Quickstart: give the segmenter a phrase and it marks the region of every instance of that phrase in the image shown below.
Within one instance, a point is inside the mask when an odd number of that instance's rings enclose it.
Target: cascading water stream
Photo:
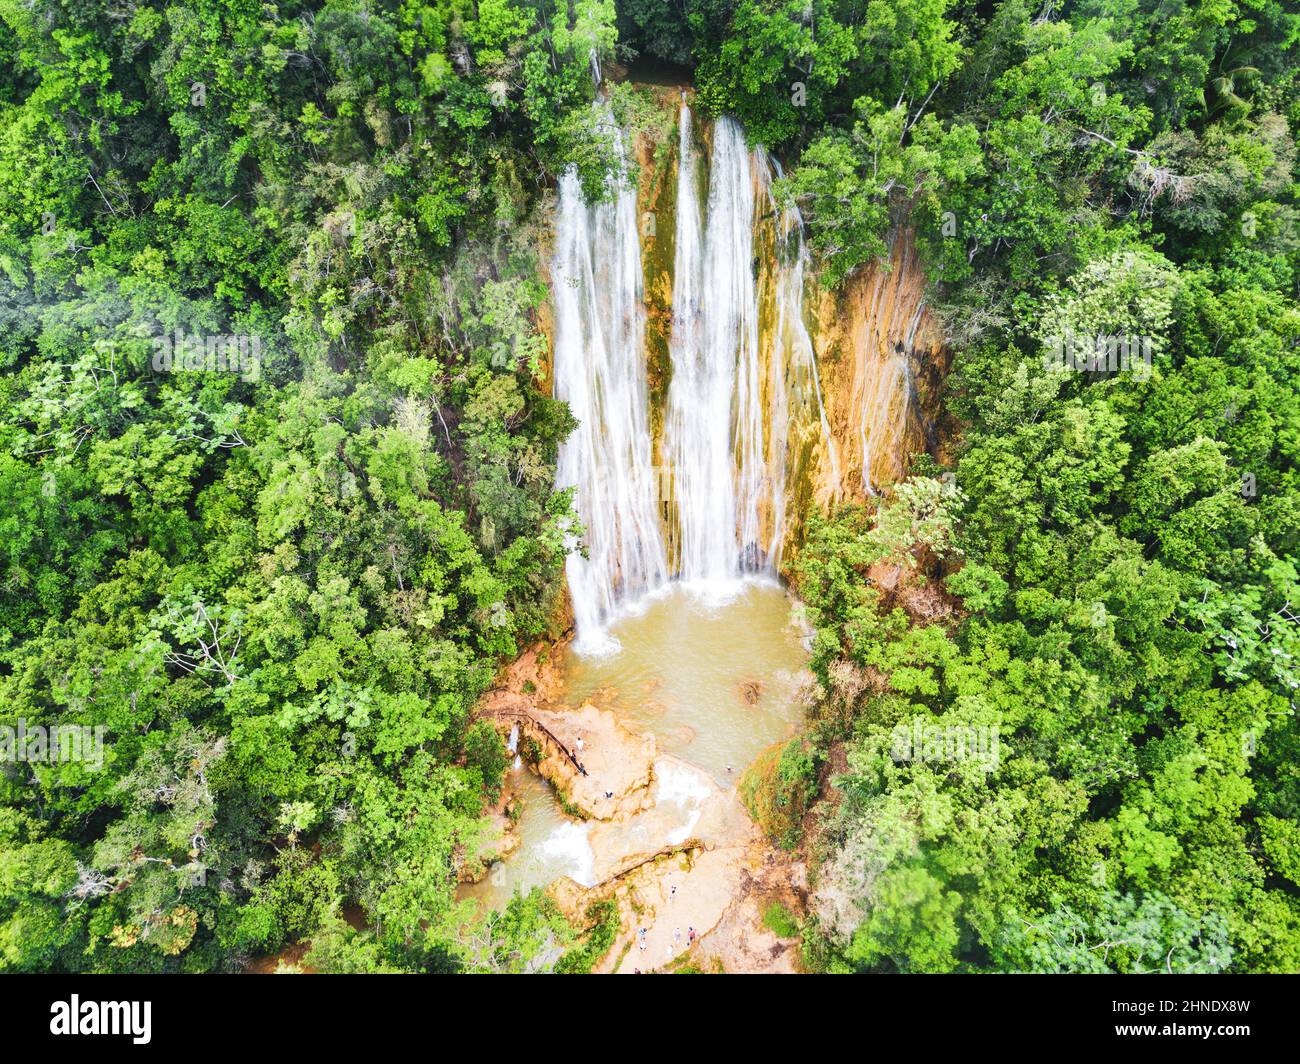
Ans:
[[[703,456],[716,457],[718,448],[693,452],[689,449],[701,421],[698,400],[708,373],[703,334],[703,221],[700,200],[697,156],[693,145],[691,112],[683,102],[679,117],[677,191],[670,348],[672,376],[667,399],[663,453],[668,474],[671,557],[674,572],[683,573],[689,557],[693,568],[710,547],[699,540],[698,534],[706,530],[711,520],[714,530],[728,528],[733,506],[729,473],[725,466],[697,461]],[[701,507],[711,505],[711,513],[700,514]]]
[[[863,456],[862,487],[868,495],[877,496],[878,490],[870,475],[876,451],[887,455],[896,453],[900,447],[907,428],[908,411],[914,386],[911,362],[904,348],[887,357],[865,406],[872,413],[860,423],[858,432]]]
[[[750,153],[738,124],[726,117],[715,124],[709,174],[706,224],[702,231],[689,107],[682,106],[680,127],[673,328],[670,349],[672,376],[668,396],[664,451],[672,472],[675,563],[677,573],[688,582],[715,586],[732,582],[741,572],[761,569],[759,506],[763,480],[763,424],[756,293],[753,266],[753,184]]]
[[[695,147],[691,111],[683,101],[680,113],[669,358],[671,373],[664,410],[662,449],[665,476],[655,477],[646,374],[644,285],[635,193],[621,180],[608,203],[587,205],[573,170],[562,177],[553,269],[555,298],[555,395],[568,402],[580,426],[561,448],[557,474],[559,487],[575,486],[587,557],[571,551],[566,565],[581,651],[615,648],[605,631],[620,610],[676,577],[714,597],[728,597],[743,577],[777,572],[786,535],[787,489],[814,443],[824,443],[834,483],[839,481],[838,459],[822,398],[813,345],[803,314],[809,259],[797,208],[776,204],[770,185],[781,169],[761,148],[751,150],[738,123],[726,117],[715,123],[707,166]],[[774,261],[754,267],[756,232],[776,248]],[[659,504],[667,525],[667,551]]]
[[[772,193],[772,180],[783,176],[780,164],[759,147],[759,177],[765,193],[767,205],[775,217],[776,252],[774,294],[774,318],[770,332],[767,359],[770,370],[769,408],[771,415],[766,458],[771,526],[766,553],[772,570],[779,570],[785,538],[786,485],[792,472],[791,424],[815,412],[818,428],[826,446],[832,482],[839,483],[840,473],[838,454],[823,401],[813,342],[804,319],[804,293],[810,257],[804,238],[803,220],[796,206],[778,204]]]
[[[861,463],[861,487],[867,495],[877,496],[881,480],[888,481],[902,474],[909,433],[914,432],[916,415],[914,374],[912,357],[925,309],[925,298],[908,297],[901,279],[916,276],[914,250],[906,234],[895,234],[890,251],[891,269],[874,271],[863,316],[875,332],[858,341],[874,349],[872,359],[865,360],[858,356],[858,365],[868,371],[854,374],[851,399]]]
[[[620,604],[650,592],[668,580],[666,554],[656,509],[658,496],[653,467],[644,353],[645,309],[635,195],[625,179],[618,179],[608,202],[587,205],[576,173],[571,169],[561,177],[553,269],[555,316],[554,388],[556,397],[568,403],[579,425],[561,447],[557,465],[557,487],[576,487],[575,505],[585,530],[586,558],[576,551],[572,536],[566,568],[580,649],[592,651],[617,647],[604,633]]]

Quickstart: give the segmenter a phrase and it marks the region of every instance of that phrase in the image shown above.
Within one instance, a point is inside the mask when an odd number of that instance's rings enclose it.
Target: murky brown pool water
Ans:
[[[575,706],[589,699],[620,714],[631,731],[655,734],[660,752],[672,754],[730,789],[761,749],[793,733],[803,713],[796,694],[804,677],[806,632],[795,617],[793,601],[774,583],[746,582],[724,601],[708,600],[678,585],[645,603],[643,610],[620,621],[612,631],[623,649],[605,657],[583,657],[570,653],[566,660],[564,701]],[[525,891],[567,875],[582,883],[592,883],[594,861],[587,824],[565,815],[549,786],[525,767],[516,771],[510,784],[523,801],[523,811],[517,829],[523,844],[512,858],[495,866],[484,881],[463,888],[462,894],[494,907],[504,905],[516,888]],[[689,821],[691,780],[672,777],[660,781],[659,802],[669,797],[681,804],[684,824]]]

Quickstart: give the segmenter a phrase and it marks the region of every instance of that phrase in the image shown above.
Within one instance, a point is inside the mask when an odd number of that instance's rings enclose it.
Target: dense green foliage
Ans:
[[[802,821],[816,793],[817,761],[801,739],[794,739],[765,750],[747,769],[739,785],[740,798],[754,820],[765,833],[784,847],[793,848],[799,843],[802,832]]]
[[[499,739],[468,715],[499,663],[552,623],[569,499],[552,491],[555,453],[573,418],[536,385],[546,369],[538,267],[543,191],[569,162],[597,194],[612,157],[592,109],[595,68],[635,57],[689,66],[705,110],[733,114],[789,164],[780,192],[801,205],[823,282],[836,285],[884,254],[898,225],[915,227],[956,356],[945,402],[964,427],[952,470],[925,462],[878,507],[815,517],[792,572],[817,629],[814,664],[823,694],[811,735],[774,752],[747,792],[771,831],[814,857],[814,909],[803,929],[811,962],[831,970],[1300,970],[1300,736],[1296,726],[1300,411],[1300,238],[1293,131],[1300,122],[1300,14],[1282,0],[1080,0],[1065,5],[941,0],[433,0],[190,0],[109,6],[73,0],[0,0],[0,725],[104,728],[102,760],[8,761],[0,775],[0,970],[197,971],[226,969],[310,937],[307,966],[332,971],[588,969],[613,939],[611,911],[594,908],[582,937],[537,893],[481,920],[453,901],[458,865],[475,847],[505,762]],[[1075,373],[1043,359],[1063,335],[1144,339],[1150,372]],[[997,732],[993,758],[898,757],[897,726]],[[184,337],[242,337],[233,373],[186,358]],[[882,565],[931,596],[931,616],[910,613],[876,581]]]
[[[611,54],[613,12],[594,4],[364,2],[131,4],[127,8],[46,0],[0,5],[0,366],[0,528],[0,724],[104,726],[103,762],[6,763],[0,793],[0,969],[204,970],[228,967],[323,928],[317,952],[338,970],[475,967],[477,931],[452,901],[458,861],[476,845],[484,799],[496,796],[505,753],[486,725],[466,732],[468,711],[501,662],[550,623],[562,555],[556,526],[569,502],[553,493],[553,460],[572,417],[532,384],[546,351],[535,313],[545,297],[532,228],[544,183],[572,159],[598,187],[610,153],[592,121],[591,57]],[[159,356],[158,337],[252,336],[236,373]],[[344,902],[362,906],[370,929],[355,935],[337,917]]]
[[[1300,968],[1300,880],[1296,876],[1300,586],[1295,561],[1300,518],[1300,319],[1294,134],[1300,112],[1295,8],[1278,3],[1138,4],[1107,0],[1067,5],[1063,14],[1008,0],[984,20],[961,17],[967,56],[926,103],[923,79],[900,105],[874,94],[856,100],[853,117],[809,129],[788,191],[804,203],[831,277],[843,277],[882,252],[890,221],[917,225],[956,353],[945,403],[964,425],[953,468],[945,477],[927,460],[872,513],[857,508],[816,520],[794,574],[818,628],[815,665],[824,693],[814,734],[841,761],[810,847],[819,867],[809,948],[816,964],[836,970],[1295,971]],[[1060,338],[1100,336],[1145,344],[1126,372],[1072,372],[1053,357]],[[927,729],[937,736],[997,737],[975,756],[907,744]],[[892,566],[902,566],[911,597],[890,590]]]

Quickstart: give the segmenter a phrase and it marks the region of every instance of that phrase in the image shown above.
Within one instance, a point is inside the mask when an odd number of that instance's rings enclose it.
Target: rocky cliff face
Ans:
[[[822,445],[812,477],[812,498],[819,504],[871,494],[904,475],[909,455],[930,449],[935,395],[935,375],[947,368],[942,334],[925,301],[926,280],[909,230],[894,233],[889,262],[869,264],[837,292],[820,291],[813,328],[824,396],[838,458],[839,476],[835,477]]]
[[[632,147],[637,166],[637,197],[647,313],[646,330],[646,365],[651,407],[651,424],[656,443],[662,441],[663,418],[670,375],[669,341],[671,336],[675,223],[677,194],[676,170],[677,158],[671,135],[664,137],[654,133],[642,133],[634,138]],[[680,97],[675,90],[655,89],[654,98],[665,117],[674,113]]]
[[[889,260],[867,265],[835,292],[821,287],[813,264],[793,273],[791,221],[771,204],[767,162],[755,161],[754,249],[765,409],[786,409],[786,416],[768,419],[769,463],[783,462],[785,513],[762,513],[764,539],[779,527],[786,558],[801,541],[808,510],[872,496],[905,474],[911,454],[937,449],[938,391],[948,365],[942,330],[926,304],[926,279],[911,233],[903,228],[892,235]],[[647,314],[645,352],[655,462],[662,467],[664,414],[672,370],[669,352],[673,313],[673,272],[677,197],[677,111],[690,88],[646,86],[656,116],[632,136]],[[800,287],[802,320],[813,352],[801,361],[788,310],[791,282]],[[695,115],[695,139],[706,162],[712,137],[712,123]],[[550,332],[551,316],[543,312],[540,324]],[[701,172],[702,194],[708,176]],[[664,499],[661,518],[669,513]]]

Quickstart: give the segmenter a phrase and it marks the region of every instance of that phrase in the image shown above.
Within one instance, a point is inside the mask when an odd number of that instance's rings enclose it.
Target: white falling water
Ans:
[[[701,237],[701,215],[695,177],[696,160],[690,134],[690,110],[683,105],[680,130],[673,329],[670,347],[672,370],[665,427],[665,454],[672,470],[674,514],[676,523],[675,560],[678,574],[686,581],[717,586],[759,567],[750,550],[759,540],[759,501],[763,478],[763,417],[759,357],[757,300],[753,267],[753,184],[750,153],[739,125],[727,117],[716,122],[709,171],[707,224]]]
[[[566,820],[555,828],[539,847],[541,855],[564,868],[564,874],[581,885],[589,887],[595,885],[595,855],[590,842],[590,825]]]
[[[896,349],[886,360],[876,387],[877,398],[870,406],[871,414],[859,424],[859,439],[863,457],[861,478],[863,487],[868,495],[875,496],[880,494],[872,478],[871,471],[876,449],[886,455],[898,453],[907,427],[908,408],[914,389],[912,364],[906,350]]]
[[[645,309],[635,195],[622,181],[608,204],[586,205],[574,172],[562,177],[554,263],[555,335],[555,395],[569,404],[580,425],[559,451],[558,486],[574,486],[588,557],[571,551],[566,566],[581,652],[616,649],[605,630],[620,610],[664,584],[673,575],[714,595],[726,595],[742,576],[776,573],[785,536],[786,486],[791,470],[790,426],[816,424],[827,441],[831,439],[803,304],[808,258],[798,211],[773,202],[769,185],[780,167],[760,149],[751,151],[737,122],[725,117],[714,125],[705,203],[701,204],[702,160],[694,145],[691,112],[684,103],[680,115],[669,385],[662,433],[672,557],[670,565],[658,516],[645,372]],[[775,312],[770,334],[760,339],[758,279],[754,262],[756,185],[775,221],[779,255],[763,276],[772,286]],[[838,483],[838,459],[830,442],[829,458]]]
[[[567,402],[579,425],[559,450],[556,484],[561,488],[576,486],[575,505],[585,530],[586,557],[571,549],[565,564],[575,616],[578,650],[616,650],[617,644],[604,633],[621,603],[644,595],[668,580],[666,554],[656,509],[658,494],[654,478],[644,359],[645,306],[635,195],[625,180],[618,181],[609,202],[588,205],[572,168],[561,177],[555,251],[552,265],[555,312],[554,388],[556,397]]]
[[[756,150],[760,160],[759,173],[768,204],[776,219],[775,316],[769,340],[770,392],[769,403],[772,414],[766,454],[769,503],[772,518],[767,550],[770,567],[779,569],[785,535],[785,492],[790,458],[789,428],[800,414],[815,412],[828,455],[832,483],[840,482],[839,458],[823,402],[813,342],[804,318],[804,291],[811,258],[805,242],[802,218],[796,206],[778,204],[772,194],[771,180],[782,177],[781,164],[760,148]]]

